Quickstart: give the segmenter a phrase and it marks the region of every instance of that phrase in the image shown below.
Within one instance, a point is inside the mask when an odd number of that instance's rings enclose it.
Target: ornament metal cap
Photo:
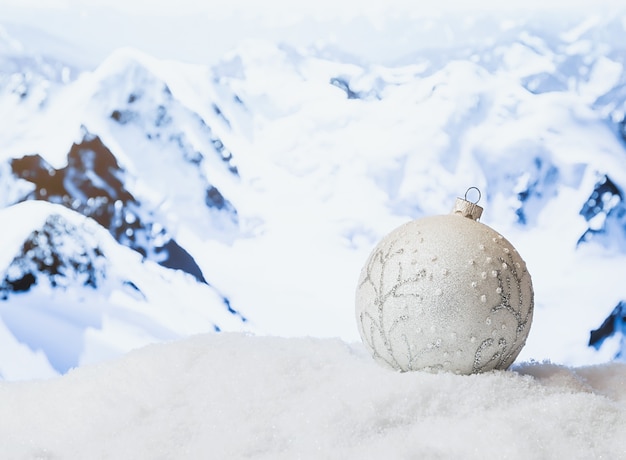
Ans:
[[[465,193],[464,198],[457,197],[453,210],[452,209],[452,214],[456,214],[476,221],[480,219],[483,211],[482,207],[477,205],[481,198],[481,194],[480,190],[476,187],[469,187]],[[467,196],[471,189],[478,191],[478,197],[476,201],[472,202],[467,200]]]

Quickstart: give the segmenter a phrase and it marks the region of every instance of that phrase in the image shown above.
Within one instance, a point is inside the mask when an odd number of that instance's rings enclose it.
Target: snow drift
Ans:
[[[0,419],[0,458],[84,459],[142,458],[147,459],[190,458],[312,459],[317,458],[462,458],[467,459],[624,458],[623,428],[626,424],[626,364],[615,363],[574,369],[547,363],[520,364],[511,370],[468,376],[422,373],[396,373],[378,366],[360,346],[333,339],[256,337],[237,333],[199,335],[172,343],[151,345],[111,362],[85,366],[55,380],[0,384],[0,405],[5,416]]]

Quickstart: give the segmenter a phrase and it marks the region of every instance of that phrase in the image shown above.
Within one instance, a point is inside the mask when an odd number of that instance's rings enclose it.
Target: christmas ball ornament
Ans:
[[[525,343],[531,325],[534,303],[532,280],[525,263],[510,242],[490,227],[478,222],[483,210],[478,204],[481,192],[472,186],[463,198],[458,198],[451,214],[421,218],[404,224],[382,239],[372,252],[361,272],[356,294],[356,320],[362,340],[376,361],[397,370],[448,371],[461,374],[468,374],[507,368],[515,360]],[[466,195],[472,188],[479,192],[478,201],[469,202]]]

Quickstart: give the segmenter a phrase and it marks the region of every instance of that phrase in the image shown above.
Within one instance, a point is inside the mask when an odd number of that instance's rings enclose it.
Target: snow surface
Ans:
[[[469,376],[418,372],[396,373],[375,364],[362,347],[334,339],[260,337],[234,333],[200,335],[172,343],[151,345],[114,361],[83,367],[57,379],[19,383],[0,382],[0,405],[6,415],[0,419],[0,457],[32,459],[156,459],[189,458],[258,459],[437,458],[575,459],[626,458],[623,430],[626,424],[626,364],[618,363],[572,368],[546,363],[521,364],[510,370]]]

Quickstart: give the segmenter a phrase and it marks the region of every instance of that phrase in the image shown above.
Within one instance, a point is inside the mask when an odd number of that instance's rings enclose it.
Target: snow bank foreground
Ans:
[[[432,458],[571,459],[626,458],[626,365],[617,363],[572,369],[551,364],[521,364],[508,371],[469,376],[420,373],[396,373],[378,366],[360,345],[329,339],[295,339],[259,337],[235,333],[199,335],[181,341],[145,347],[114,361],[81,368],[49,381],[0,383],[0,459],[231,459],[248,458],[263,459]]]

